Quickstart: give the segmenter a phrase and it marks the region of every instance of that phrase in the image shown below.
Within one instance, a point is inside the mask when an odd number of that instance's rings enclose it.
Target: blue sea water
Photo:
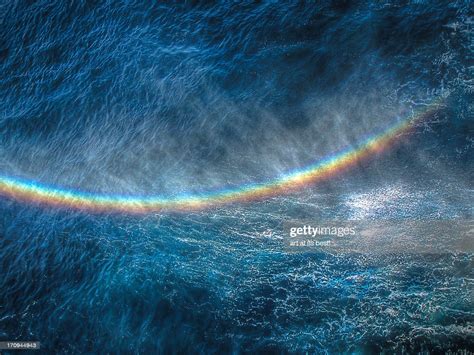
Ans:
[[[402,353],[474,351],[473,270],[472,251],[429,254],[423,253],[288,253],[282,248],[283,224],[291,219],[332,220],[439,220],[472,219],[473,123],[473,22],[471,1],[419,1],[221,2],[217,4],[188,1],[174,4],[131,1],[13,1],[0,3],[0,173],[83,191],[119,194],[172,196],[186,192],[217,190],[259,181],[264,182],[360,142],[370,133],[380,131],[441,99],[442,106],[403,137],[398,144],[348,171],[294,193],[251,202],[218,206],[197,212],[153,213],[144,216],[80,212],[1,197],[0,203],[0,340],[40,340],[43,353]]]

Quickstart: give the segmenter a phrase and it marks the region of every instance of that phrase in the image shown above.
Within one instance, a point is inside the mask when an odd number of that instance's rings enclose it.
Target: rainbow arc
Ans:
[[[7,176],[0,176],[0,195],[23,202],[89,211],[106,212],[143,213],[166,211],[176,211],[197,210],[229,203],[259,200],[282,194],[287,194],[304,186],[328,179],[356,165],[363,160],[377,155],[393,146],[401,137],[420,122],[426,119],[440,107],[442,101],[438,99],[423,110],[392,125],[381,133],[369,137],[357,145],[338,152],[326,158],[299,169],[293,170],[277,178],[266,182],[243,185],[239,187],[226,189],[199,194],[186,194],[172,197],[156,196],[134,196],[94,193],[67,188],[50,186],[39,182]]]

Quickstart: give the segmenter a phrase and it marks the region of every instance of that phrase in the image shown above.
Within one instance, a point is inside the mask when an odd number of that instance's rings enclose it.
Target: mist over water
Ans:
[[[294,193],[256,201],[210,208],[199,212],[150,214],[143,216],[92,214],[25,203],[8,198],[0,199],[0,340],[39,340],[47,353],[164,353],[173,351],[189,353],[269,352],[282,353],[433,351],[473,349],[472,252],[434,255],[390,255],[310,253],[291,254],[281,251],[282,223],[292,219],[472,219],[473,124],[472,21],[468,2],[370,2],[355,4],[343,1],[316,3],[223,3],[214,6],[191,2],[173,5],[138,2],[5,2],[0,9],[0,174],[82,191],[110,194],[171,196],[236,187],[251,183],[266,182],[354,146],[440,102],[440,106],[403,135],[391,149],[370,158],[350,170]]]

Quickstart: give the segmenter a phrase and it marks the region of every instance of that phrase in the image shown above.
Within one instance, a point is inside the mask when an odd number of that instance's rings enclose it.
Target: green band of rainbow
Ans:
[[[342,171],[355,165],[362,160],[371,156],[379,154],[394,144],[400,136],[409,131],[418,122],[428,117],[440,107],[442,101],[438,99],[423,110],[395,124],[379,134],[371,136],[356,146],[346,149],[298,170],[294,170],[269,182],[249,184],[235,188],[200,194],[194,194],[182,195],[168,198],[161,196],[152,196],[144,197],[91,193],[76,190],[50,186],[33,181],[20,179],[7,176],[0,176],[0,195],[20,201],[90,211],[109,212],[144,213],[151,212],[164,211],[195,210],[227,203],[261,199],[293,191],[304,186],[330,177]]]

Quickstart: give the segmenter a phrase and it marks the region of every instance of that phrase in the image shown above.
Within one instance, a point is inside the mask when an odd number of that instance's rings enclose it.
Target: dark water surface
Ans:
[[[472,5],[469,1],[353,2],[223,2],[217,5],[195,2],[177,4],[99,1],[3,1],[0,5],[0,174],[92,192],[173,195],[185,192],[216,190],[271,179],[352,145],[439,100],[443,104],[388,151],[330,179],[290,195],[184,213],[158,213],[141,216],[93,214],[35,205],[1,197],[0,205],[0,340],[36,340],[42,343],[41,353],[365,353],[474,351],[473,270],[472,252],[420,253],[289,253],[282,250],[283,224],[289,220],[472,219],[473,123],[473,28]]]

